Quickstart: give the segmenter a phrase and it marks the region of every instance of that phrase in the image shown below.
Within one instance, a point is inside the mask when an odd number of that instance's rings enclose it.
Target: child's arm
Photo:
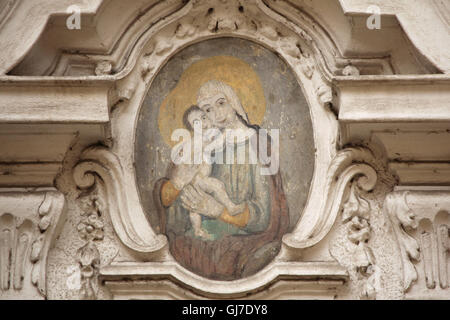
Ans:
[[[186,185],[190,183],[197,173],[198,169],[196,171],[195,165],[188,165],[183,164],[179,165],[174,165],[170,168],[168,178],[170,179],[164,183],[161,188],[161,202],[164,207],[169,207],[177,198],[179,194],[183,189]]]

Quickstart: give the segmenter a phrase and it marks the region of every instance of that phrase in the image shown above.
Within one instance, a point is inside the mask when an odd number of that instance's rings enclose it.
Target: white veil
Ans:
[[[202,85],[199,90],[197,99],[197,103],[200,104],[200,101],[218,94],[222,92],[230,103],[232,108],[248,123],[248,117],[237,95],[232,87],[225,83],[221,81],[215,80],[210,80]]]

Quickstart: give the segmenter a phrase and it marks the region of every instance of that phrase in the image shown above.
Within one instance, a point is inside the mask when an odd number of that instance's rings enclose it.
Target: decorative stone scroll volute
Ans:
[[[15,192],[0,193],[0,299],[42,299],[46,297],[46,273],[47,255],[62,226],[65,201],[63,195],[56,191],[26,192]]]
[[[315,222],[309,221],[301,220],[296,230],[290,235],[286,236],[284,240],[287,245],[292,247],[303,248],[314,245],[322,239],[329,232],[342,208],[345,194],[351,180],[354,179],[358,189],[369,191],[373,190],[377,181],[377,173],[373,167],[368,164],[374,162],[374,157],[370,150],[362,148],[350,148],[342,150],[338,153],[329,166],[327,174],[327,178],[322,195],[323,200],[318,210],[316,207],[316,212],[320,212],[316,216]]]
[[[146,261],[154,259],[155,252],[163,250],[167,243],[166,237],[162,235],[156,235],[149,224],[142,209],[136,210],[140,207],[138,203],[133,204],[129,199],[130,195],[124,186],[124,172],[117,156],[106,148],[97,146],[88,149],[81,155],[81,162],[73,169],[74,180],[78,187],[82,189],[87,190],[99,182],[99,188],[104,188],[107,199],[106,200],[109,214],[111,218],[115,231],[122,242],[138,259]]]

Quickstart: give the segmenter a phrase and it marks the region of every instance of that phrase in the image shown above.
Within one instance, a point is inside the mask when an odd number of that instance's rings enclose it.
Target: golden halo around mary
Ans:
[[[194,63],[184,71],[176,87],[166,97],[159,108],[158,123],[160,133],[165,143],[171,146],[175,145],[179,141],[171,141],[171,136],[174,130],[184,127],[182,119],[185,111],[192,105],[196,104],[198,92],[201,86],[205,83],[211,80],[218,80],[227,84],[232,87],[239,98],[242,105],[249,118],[249,123],[260,125],[264,118],[266,107],[266,103],[263,89],[260,80],[258,76],[251,66],[242,60],[231,56],[213,56],[215,57],[206,58]]]

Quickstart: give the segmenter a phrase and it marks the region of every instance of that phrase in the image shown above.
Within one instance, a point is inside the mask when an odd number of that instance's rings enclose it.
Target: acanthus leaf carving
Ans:
[[[40,277],[36,277],[33,281],[33,284],[37,287],[40,293],[44,296],[46,295],[46,271],[47,255],[52,242],[56,236],[57,231],[55,232],[59,220],[60,220],[64,205],[64,198],[61,194],[53,192],[46,192],[44,200],[39,208],[39,214],[41,217],[39,224],[41,235],[38,240],[40,245],[37,247],[40,247],[39,259],[33,263],[32,274],[38,273]]]
[[[400,247],[401,258],[404,278],[404,291],[408,290],[412,283],[417,280],[418,275],[414,265],[411,259],[418,261],[420,258],[420,254],[419,245],[415,238],[408,234],[407,230],[412,230],[416,229],[418,225],[415,214],[409,207],[406,200],[407,192],[400,193],[391,193],[385,198],[384,209],[392,224],[394,232]]]
[[[448,290],[448,250],[450,215],[449,190],[427,190],[425,186],[423,190],[396,190],[387,195],[384,204],[384,213],[390,220],[396,238],[402,264],[403,286],[405,294],[417,295],[418,291],[412,289],[413,285],[428,291],[429,295],[439,294],[438,290]]]
[[[42,199],[34,212],[30,212],[28,207],[24,212],[20,211],[20,204],[17,208],[18,212],[10,213],[1,213],[0,218],[0,296],[13,297],[17,291],[28,290],[22,294],[31,298],[36,298],[36,295],[30,292],[30,286],[34,286],[41,297],[46,297],[46,273],[47,255],[60,229],[65,201],[63,196],[58,191],[44,191],[31,193],[7,192],[0,195],[0,201],[7,203],[21,197],[25,200],[21,201],[35,206],[36,198]],[[30,285],[24,283],[26,278]]]

